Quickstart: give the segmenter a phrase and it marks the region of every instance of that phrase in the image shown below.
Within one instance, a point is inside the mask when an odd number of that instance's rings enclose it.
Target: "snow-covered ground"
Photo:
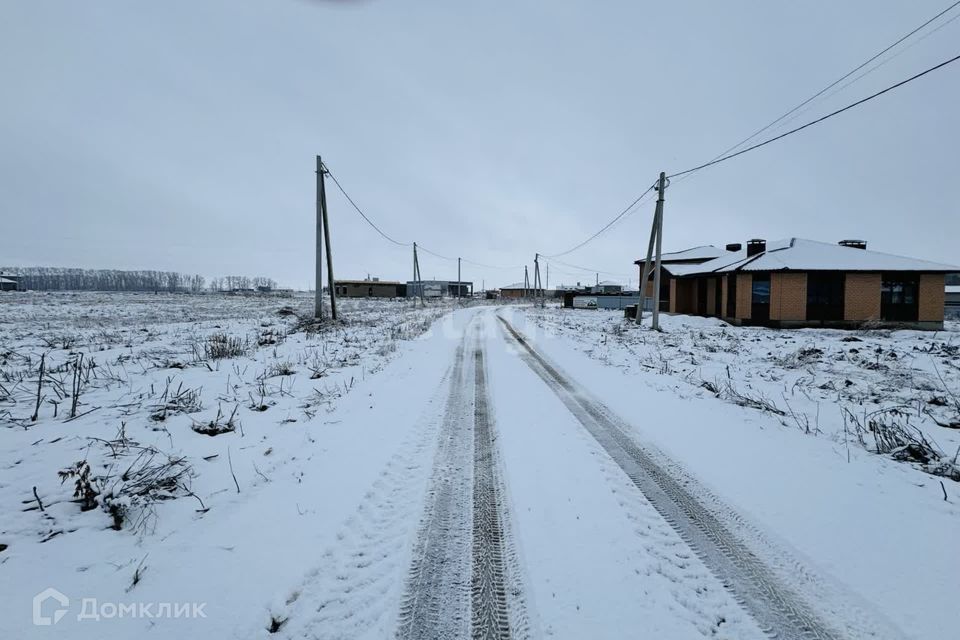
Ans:
[[[960,555],[956,551],[956,533],[960,528],[960,482],[926,472],[946,465],[955,470],[960,431],[939,426],[960,421],[960,323],[949,322],[943,332],[802,330],[782,331],[760,328],[735,328],[714,319],[685,316],[661,316],[662,333],[637,328],[619,312],[548,309],[517,313],[515,321],[547,353],[635,426],[641,437],[655,443],[768,535],[775,536],[824,576],[849,589],[894,622],[909,638],[950,637],[960,632],[960,621],[952,604],[960,594]],[[906,455],[876,455],[877,427],[891,423],[917,429],[944,456],[940,461],[920,462]],[[867,431],[856,433],[857,420]]]
[[[662,335],[627,325],[618,313],[432,303],[425,309],[401,300],[341,301],[344,323],[314,330],[298,321],[312,307],[310,298],[104,294],[0,295],[0,618],[5,638],[71,637],[296,638],[555,637],[762,638],[770,628],[785,636],[851,638],[950,637],[960,629],[953,604],[960,594],[960,557],[955,551],[960,484],[948,477],[958,431],[936,425],[956,421],[960,333],[871,332],[785,331],[734,328],[709,320],[668,316]],[[50,587],[69,597],[65,615],[49,627],[35,624],[33,597]],[[896,425],[917,429],[932,446],[874,454],[878,436],[894,438]],[[53,623],[57,602],[49,599],[38,610]],[[946,452],[940,460],[917,458],[930,450]],[[41,355],[45,369],[36,411]]]
[[[154,624],[184,637],[222,637],[235,621],[265,606],[265,592],[294,580],[308,560],[303,553],[321,531],[333,529],[360,497],[348,488],[369,478],[352,478],[352,457],[334,446],[340,442],[356,457],[366,451],[385,464],[402,430],[391,430],[382,442],[371,442],[368,433],[351,429],[358,419],[333,410],[349,396],[361,422],[419,411],[419,393],[372,411],[373,378],[450,308],[441,305],[422,310],[404,301],[340,301],[345,324],[315,332],[297,330],[298,316],[312,310],[312,298],[123,294],[32,294],[0,297],[0,546],[0,613],[6,637],[29,637],[47,629],[31,624],[31,598],[50,586],[71,597],[70,613],[54,629],[71,637],[129,637]],[[119,618],[77,621],[84,597],[111,604],[154,603],[148,612],[155,616],[161,603],[206,603],[205,618]],[[88,465],[97,507],[87,510],[74,496],[77,477],[59,478],[58,472]],[[311,496],[321,492],[344,506],[341,512],[318,508]],[[41,356],[45,362],[38,417],[33,421]],[[75,418],[71,418],[73,384],[80,385]],[[412,363],[406,362],[393,372],[401,377]],[[82,353],[77,383],[73,364]],[[113,513],[122,521],[115,532]]]

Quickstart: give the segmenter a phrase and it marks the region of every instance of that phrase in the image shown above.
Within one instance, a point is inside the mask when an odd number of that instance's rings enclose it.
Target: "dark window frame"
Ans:
[[[886,321],[917,322],[919,318],[920,273],[911,272],[883,272],[881,276],[881,319]]]
[[[753,322],[766,322],[770,320],[771,279],[770,272],[751,273],[751,316],[750,320]],[[765,300],[762,294],[758,297],[757,284],[766,284],[766,288]]]
[[[846,272],[840,271],[815,271],[807,273],[806,318],[810,321],[840,321],[844,319],[846,289]]]

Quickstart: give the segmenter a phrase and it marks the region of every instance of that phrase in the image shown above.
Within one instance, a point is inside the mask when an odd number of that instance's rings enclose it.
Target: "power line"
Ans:
[[[393,238],[380,229],[359,207],[341,185],[333,173],[330,171],[328,166],[324,163],[323,167],[334,182],[338,189],[357,212],[380,236],[396,245],[406,247],[412,246],[412,243],[407,243],[401,242]]]
[[[857,82],[861,79],[879,69],[908,51],[912,48],[960,18],[959,12],[948,20],[942,23],[905,47],[858,75],[836,88],[832,91],[824,96],[824,100],[828,100],[835,95],[840,93]],[[781,122],[781,127],[786,125],[810,110],[814,107],[810,104],[807,108],[800,110]]]
[[[698,166],[671,174],[669,178],[686,175],[725,161],[767,145],[817,124],[867,102],[952,63],[960,59],[960,54],[873,94],[834,111],[826,115],[774,137],[731,154],[725,155]]]
[[[331,171],[328,166],[324,162],[323,167],[331,178],[336,186],[353,208],[362,218],[371,227],[382,237],[395,245],[403,247],[413,247],[413,242],[403,242],[399,241],[387,234],[368,217],[345,190]],[[438,258],[449,261],[456,261],[458,258],[446,256],[426,248],[421,244],[417,244],[418,248],[424,252]],[[485,264],[473,261],[463,258],[462,261],[482,267],[493,269],[508,269],[519,268],[515,266],[498,266]]]
[[[622,218],[634,209],[644,197],[653,191],[654,187],[652,184],[648,189],[639,196],[602,228],[584,241],[569,249],[563,252],[550,255],[540,254],[547,258],[554,258],[563,256],[571,253],[579,249],[595,239],[610,228]]]
[[[548,263],[553,264],[555,263],[560,265],[590,273],[598,273],[606,275],[629,278],[631,275],[617,272],[611,272],[599,269],[584,267],[561,261],[554,258],[555,259],[547,259]],[[576,274],[568,274],[572,276]]]
[[[713,158],[714,161],[735,150],[769,129],[819,97],[851,76],[888,52],[956,7],[960,4],[960,0],[958,0],[888,46],[814,94],[765,126]],[[953,20],[952,18],[949,22],[939,26],[931,34]],[[886,63],[886,61],[870,70],[872,71]],[[862,78],[864,74],[853,80],[854,82]]]
[[[449,257],[435,252],[423,246],[422,244],[418,243],[417,246],[420,250],[435,257],[445,260],[450,261],[455,261],[458,259],[455,257]]]

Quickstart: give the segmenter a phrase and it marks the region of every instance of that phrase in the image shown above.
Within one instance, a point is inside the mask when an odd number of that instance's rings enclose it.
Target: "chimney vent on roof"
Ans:
[[[837,243],[841,246],[865,250],[867,246],[867,242],[863,240],[858,240],[848,239],[846,240],[842,240]]]
[[[747,256],[750,257],[762,253],[766,251],[766,241],[763,239],[750,239],[747,244]]]
[[[736,252],[742,249],[742,243],[730,243],[725,246],[725,249],[729,252]]]

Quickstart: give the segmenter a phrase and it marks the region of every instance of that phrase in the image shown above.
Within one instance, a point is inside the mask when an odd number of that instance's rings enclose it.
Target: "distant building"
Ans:
[[[959,267],[867,250],[865,241],[846,240],[834,245],[796,237],[769,243],[760,239],[750,240],[745,248],[732,244],[717,257],[703,261],[663,262],[663,278],[659,306],[670,312],[720,317],[731,323],[780,327],[821,326],[842,328],[869,324],[934,329],[943,328],[945,301],[944,274],[960,271]]]
[[[533,297],[535,292],[532,286],[527,286],[522,283],[516,283],[500,288],[500,297],[506,299],[518,299],[529,296],[529,297]],[[537,292],[539,296],[545,292],[541,289]]]
[[[423,297],[428,298],[457,297],[472,297],[473,293],[473,282],[464,281],[423,280],[419,281],[407,281],[406,286],[406,297],[421,297],[421,290]]]
[[[622,284],[612,281],[603,281],[590,288],[592,293],[599,294],[621,293],[623,290]]]
[[[0,291],[21,291],[25,289],[21,286],[18,276],[0,274]]]
[[[406,293],[406,286],[396,281],[382,281],[377,278],[370,278],[362,280],[335,280],[334,285],[336,295],[355,298],[372,297],[385,298],[404,297]]]

